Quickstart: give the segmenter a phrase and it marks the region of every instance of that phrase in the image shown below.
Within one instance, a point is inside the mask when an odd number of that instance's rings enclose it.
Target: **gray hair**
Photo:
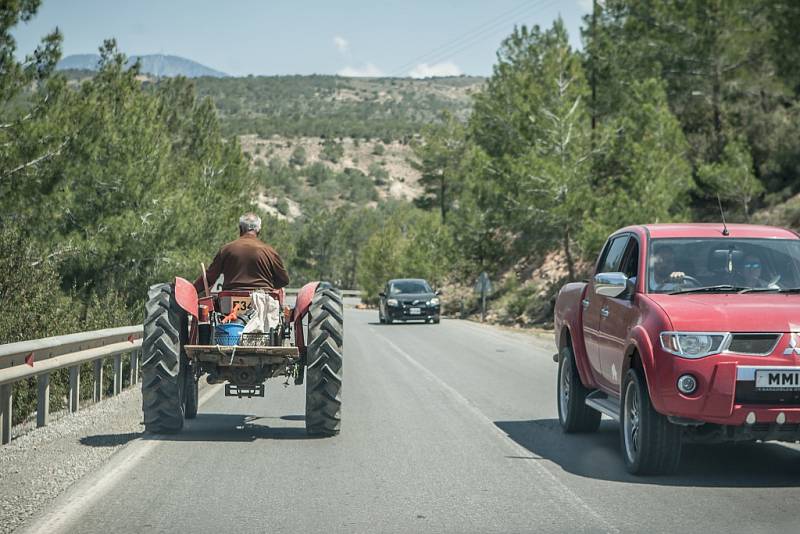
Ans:
[[[256,233],[260,232],[262,223],[261,218],[257,214],[250,212],[252,213],[247,213],[241,216],[239,220],[239,225],[240,233],[242,234],[249,231],[255,231]]]

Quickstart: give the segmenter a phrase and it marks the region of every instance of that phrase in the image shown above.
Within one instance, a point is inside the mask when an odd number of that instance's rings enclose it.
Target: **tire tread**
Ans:
[[[332,288],[319,289],[313,298],[309,311],[309,342],[307,350],[306,391],[306,428],[309,435],[332,436],[339,433],[341,425],[341,396],[344,334],[343,325],[343,307],[340,295]]]
[[[183,387],[183,376],[181,372],[181,313],[174,300],[173,289],[170,284],[159,284],[151,287],[148,293],[148,301],[145,306],[144,337],[142,348],[142,397],[145,431],[153,433],[171,433],[181,430],[184,422]]]

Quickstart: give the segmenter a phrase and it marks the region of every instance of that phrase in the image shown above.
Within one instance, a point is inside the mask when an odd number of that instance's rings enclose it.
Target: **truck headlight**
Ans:
[[[725,341],[729,334],[725,333],[676,332],[662,332],[660,335],[661,344],[663,349],[668,352],[686,358],[699,358],[715,354],[722,352]]]
[[[389,299],[387,299],[386,304],[389,306],[397,306],[398,304],[398,303],[397,299],[391,298]]]
[[[428,306],[429,305],[433,306],[441,304],[439,298],[433,297],[435,298],[431,298],[428,302]]]

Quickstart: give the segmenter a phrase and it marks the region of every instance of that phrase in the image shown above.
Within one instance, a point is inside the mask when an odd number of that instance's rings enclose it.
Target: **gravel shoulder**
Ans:
[[[0,534],[12,532],[84,476],[100,467],[127,443],[141,436],[143,431],[140,386],[135,386],[117,396],[89,406],[76,414],[60,418],[49,426],[26,433],[14,439],[10,444],[0,447]]]

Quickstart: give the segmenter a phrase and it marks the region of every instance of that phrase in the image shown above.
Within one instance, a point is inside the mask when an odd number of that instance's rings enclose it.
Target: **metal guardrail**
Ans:
[[[342,290],[337,288],[337,291],[344,297],[360,297],[363,295],[363,291],[357,290]],[[297,295],[301,288],[285,288],[286,295]]]
[[[138,325],[71,334],[15,343],[0,345],[0,445],[11,442],[13,383],[36,376],[38,381],[37,406],[37,427],[45,426],[49,419],[49,380],[51,372],[65,368],[69,368],[69,388],[68,411],[73,413],[78,411],[80,398],[80,368],[83,363],[94,362],[94,402],[102,401],[103,391],[103,359],[113,356],[113,396],[122,392],[122,356],[130,353],[130,385],[137,384],[143,331],[142,325]]]

